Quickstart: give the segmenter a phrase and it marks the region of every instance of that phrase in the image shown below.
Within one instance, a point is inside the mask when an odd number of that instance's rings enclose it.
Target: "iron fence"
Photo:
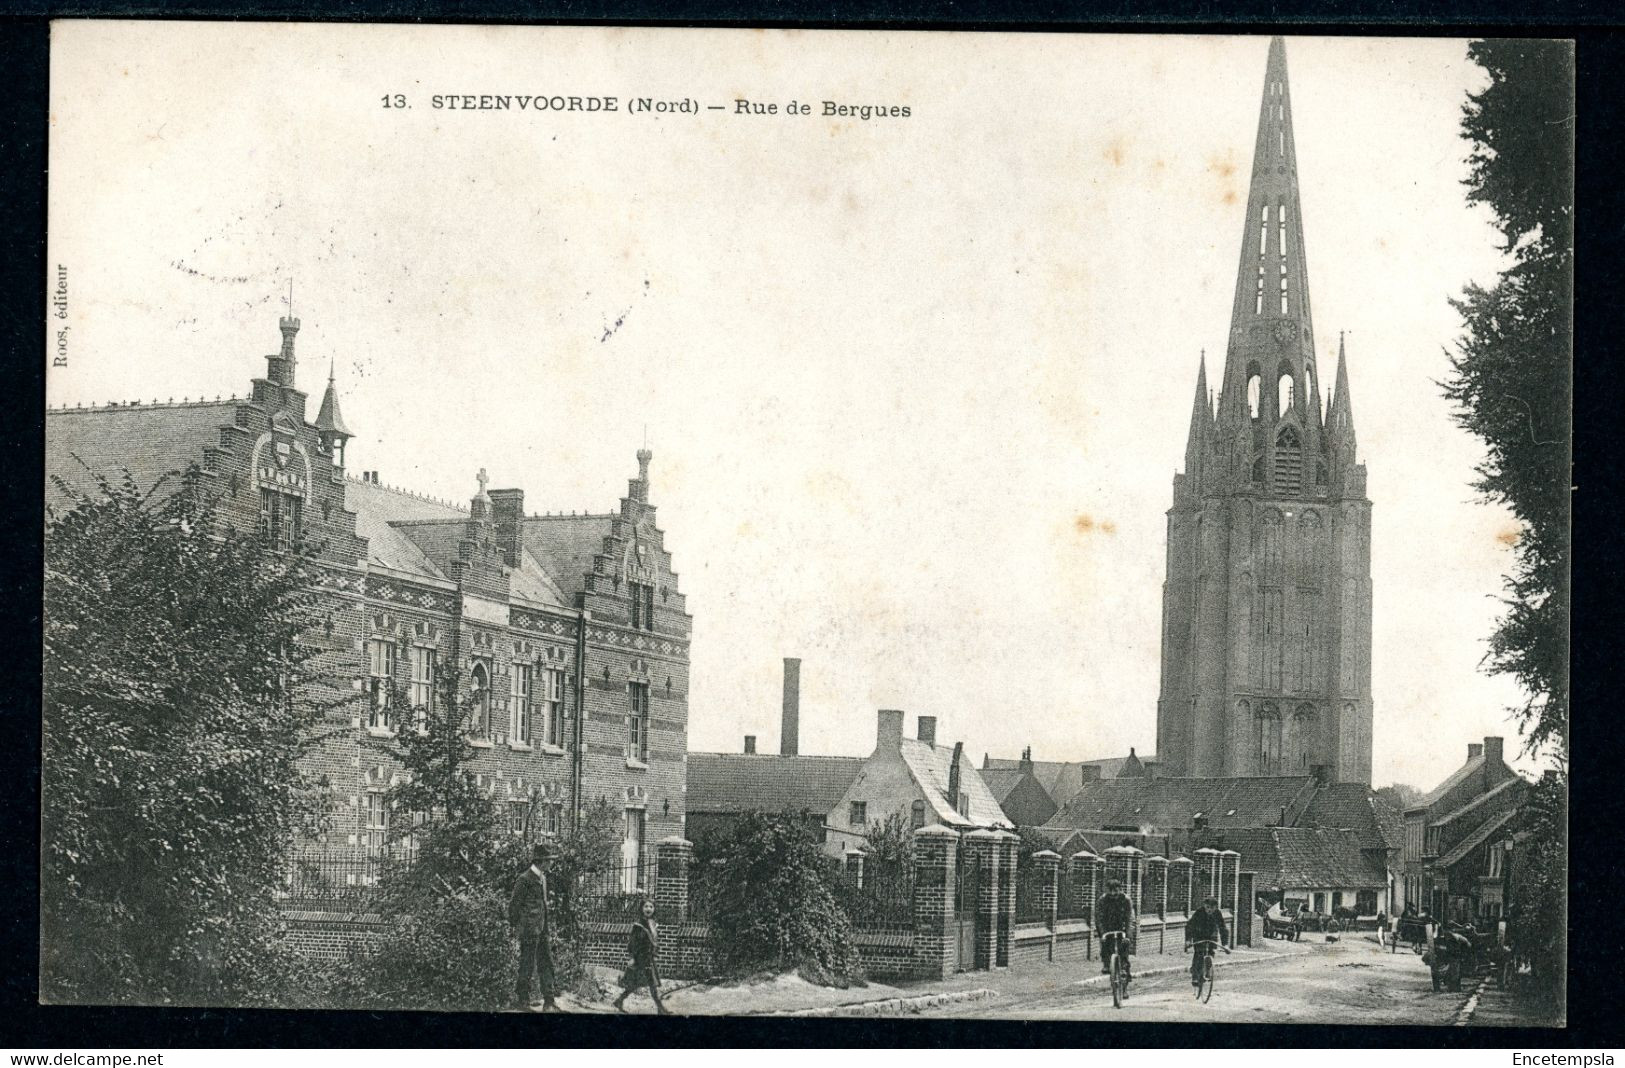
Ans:
[[[1029,858],[1027,863],[1018,865],[1015,890],[1015,918],[1017,923],[1036,922],[1049,922],[1049,908],[1044,904],[1041,892],[1048,876]]]
[[[1078,880],[1073,879],[1070,865],[1064,865],[1059,874],[1057,888],[1057,919],[1087,920],[1092,912],[1091,903],[1086,896],[1090,883],[1086,873]]]
[[[656,869],[653,863],[616,867],[583,875],[575,889],[574,902],[583,918],[596,922],[632,922],[639,918],[644,900],[653,898],[656,880]]]
[[[866,860],[861,870],[851,867],[836,871],[832,886],[837,902],[847,914],[854,928],[859,930],[908,931],[913,929],[913,874],[910,867],[903,865],[888,865]]]
[[[337,855],[322,853],[306,853],[293,856],[285,873],[283,891],[289,902],[321,904],[360,904],[375,900],[386,872],[402,870],[406,862],[382,857]]]

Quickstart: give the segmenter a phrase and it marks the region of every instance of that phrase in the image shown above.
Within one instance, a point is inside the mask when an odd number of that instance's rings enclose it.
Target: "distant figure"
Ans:
[[[1380,947],[1385,945],[1385,939],[1387,924],[1387,918],[1385,910],[1379,910],[1377,917],[1377,936]]]
[[[633,924],[629,938],[628,950],[631,960],[620,979],[622,992],[615,1002],[615,1009],[624,1012],[626,999],[640,987],[646,986],[658,1014],[666,1014],[659,991],[659,979],[656,960],[658,944],[655,920],[655,905],[652,899],[646,897],[641,904],[641,919]]]
[[[1115,938],[1119,955],[1123,961],[1127,980],[1132,982],[1131,957],[1133,943],[1129,935],[1134,923],[1134,904],[1123,891],[1121,881],[1114,879],[1107,881],[1106,892],[1098,901],[1095,914],[1098,931],[1102,939],[1101,950],[1102,974],[1109,974],[1110,948],[1105,940],[1109,936]]]
[[[552,852],[547,843],[538,843],[533,848],[531,866],[516,879],[509,905],[508,918],[519,942],[519,971],[516,987],[516,1008],[525,1009],[535,1006],[531,997],[532,977],[534,973],[542,996],[542,1011],[558,1011],[555,999],[555,971],[551,952],[547,868]]]

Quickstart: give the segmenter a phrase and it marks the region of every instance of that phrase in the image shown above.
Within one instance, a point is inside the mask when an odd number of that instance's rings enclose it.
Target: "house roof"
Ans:
[[[1282,812],[1307,789],[1313,789],[1313,780],[1307,776],[1216,778],[1114,778],[1084,785],[1049,821],[1051,825],[1084,828],[1153,827],[1161,830],[1192,827],[1196,815],[1202,814],[1212,828],[1266,826],[1279,822]]]
[[[752,811],[773,812],[808,810],[826,816],[853,783],[865,760],[859,757],[689,752],[687,756],[687,791],[685,805],[688,812],[733,813]]]
[[[967,815],[962,815],[948,804],[949,773],[954,751],[952,747],[932,745],[915,739],[904,738],[900,748],[903,761],[933,807],[935,821],[946,826],[996,826],[1008,828],[1013,826],[970,759],[960,752],[960,790],[967,802]]]
[[[979,770],[980,776],[992,795],[1002,806],[1008,799],[1011,793],[1028,777],[1028,773],[1018,768],[988,768]]]
[[[1510,809],[1486,821],[1454,847],[1437,862],[1440,867],[1449,868],[1460,862],[1475,848],[1480,845],[1502,828],[1516,815],[1516,810]]]
[[[347,478],[345,485],[345,506],[356,514],[356,533],[368,539],[368,562],[400,572],[441,580],[448,578],[431,560],[420,545],[397,523],[429,520],[466,521],[467,515],[455,507],[368,481]]]
[[[1386,886],[1385,866],[1362,850],[1358,835],[1350,831],[1323,827],[1263,827],[1227,829],[1222,836],[1222,847],[1241,854],[1241,870],[1257,872],[1260,886],[1284,889],[1354,889]]]
[[[1454,788],[1482,770],[1485,758],[1481,754],[1470,758],[1445,780],[1415,803],[1408,807],[1407,812],[1430,807],[1442,799]]]
[[[1478,813],[1492,800],[1503,797],[1522,786],[1526,785],[1520,777],[1514,775],[1474,799],[1465,805],[1452,811],[1441,818],[1431,821],[1432,826],[1438,827],[1449,825],[1466,816]]]
[[[1101,779],[1116,778],[1128,757],[1114,757],[1083,761],[1031,761],[1034,777],[1059,806],[1078,792],[1083,784],[1082,769],[1087,766],[1099,768]],[[1021,759],[986,757],[983,771],[1020,768]],[[1155,755],[1139,759],[1146,763],[1156,763]]]
[[[72,487],[83,489],[93,486],[92,472],[117,483],[127,471],[141,491],[148,491],[165,475],[183,473],[191,464],[204,462],[204,447],[218,445],[220,427],[233,425],[239,400],[47,410],[45,428],[45,470],[48,474],[45,490],[46,504],[56,508],[69,507],[69,501],[48,475],[58,475]]]
[[[1364,783],[1328,783],[1315,791],[1301,817],[1292,822],[1297,826],[1351,829],[1358,835],[1361,848],[1377,849],[1400,848],[1403,842],[1402,820],[1384,805],[1374,800],[1373,792]]]
[[[604,542],[611,532],[614,516],[605,514],[574,516],[527,516],[522,523],[524,544],[564,595],[572,597],[584,589],[586,575],[592,570],[594,557],[604,551]]]

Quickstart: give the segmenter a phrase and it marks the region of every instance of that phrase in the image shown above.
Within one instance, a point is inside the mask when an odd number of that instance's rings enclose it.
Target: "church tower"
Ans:
[[[1208,392],[1205,357],[1198,368],[1183,473],[1175,475],[1168,519],[1157,752],[1168,774],[1191,776],[1297,775],[1320,771],[1335,781],[1370,782],[1372,740],[1370,518],[1365,467],[1358,463],[1347,367],[1340,339],[1334,392],[1323,411],[1321,373],[1316,365],[1284,40],[1276,36],[1269,49],[1228,343],[1216,405]]]

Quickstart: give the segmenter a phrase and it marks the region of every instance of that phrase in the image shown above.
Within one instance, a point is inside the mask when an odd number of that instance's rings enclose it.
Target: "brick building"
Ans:
[[[1027,749],[1015,768],[989,768],[985,756],[980,775],[1006,816],[1017,826],[1037,828],[1052,818],[1058,806],[1035,775],[1030,749]]]
[[[1347,366],[1340,341],[1335,390],[1323,415],[1321,374],[1316,362],[1284,41],[1278,37],[1270,42],[1226,356],[1216,406],[1209,394],[1204,363],[1198,372],[1183,472],[1175,475],[1169,516],[1156,748],[1170,776],[1281,776],[1326,766],[1336,781],[1369,783],[1372,750],[1370,516],[1365,467],[1358,462]]]
[[[1529,784],[1503,761],[1502,738],[1490,736],[1469,745],[1465,764],[1404,812],[1403,878],[1400,902],[1439,917],[1473,921],[1499,919],[1505,906],[1506,842],[1511,836],[1511,825]]]
[[[391,816],[383,794],[400,773],[390,742],[436,700],[435,672],[445,673],[474,709],[469,731],[478,781],[506,806],[515,834],[563,829],[584,804],[604,799],[622,815],[624,865],[630,869],[652,864],[652,843],[683,826],[690,621],[649,492],[650,452],[638,451],[638,472],[614,509],[593,514],[526,514],[522,489],[487,489],[484,469],[467,508],[384,486],[374,471],[356,479],[346,468],[347,428],[331,374],[315,421],[307,419],[307,395],[296,385],[298,319],[281,319],[282,346],[243,399],[53,408],[46,419],[47,501],[63,506],[53,477],[84,486],[93,472],[117,478],[126,470],[143,489],[197,466],[205,489],[221,501],[223,523],[239,530],[261,529],[278,547],[307,550],[321,563],[325,615],[313,669],[337,683],[309,695],[329,707],[308,766],[327,794],[328,830],[322,841],[308,844],[328,856],[361,859],[381,854]]]

